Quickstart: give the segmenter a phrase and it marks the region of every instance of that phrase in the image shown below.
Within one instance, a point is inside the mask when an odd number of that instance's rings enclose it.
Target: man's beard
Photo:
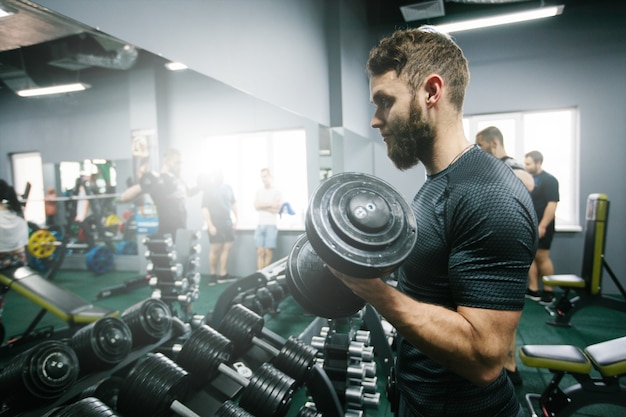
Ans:
[[[391,123],[389,131],[393,137],[392,143],[387,143],[388,151],[388,156],[399,170],[403,171],[413,167],[419,163],[419,161],[430,160],[433,153],[433,146],[435,139],[435,129],[422,117],[422,113],[415,103],[411,103],[410,112],[408,119],[397,119]]]

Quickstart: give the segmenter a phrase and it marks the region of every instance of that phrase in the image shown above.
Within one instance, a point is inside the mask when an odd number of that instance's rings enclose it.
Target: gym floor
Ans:
[[[545,323],[548,316],[543,307],[535,302],[527,300],[518,330],[517,341],[518,346],[526,344],[569,344],[581,347],[626,335],[626,313],[598,307],[589,307],[579,312],[572,318],[572,328],[553,327]],[[139,278],[138,273],[128,272],[111,272],[97,276],[88,271],[70,271],[65,270],[58,272],[53,282],[96,305],[121,311],[149,297],[152,291],[148,286],[137,288],[127,293],[99,300],[97,296],[101,289]],[[291,297],[287,297],[280,305],[279,314],[265,316],[265,324],[267,328],[286,338],[292,335],[298,336],[315,318],[306,314]],[[24,331],[41,309],[15,292],[8,292],[3,317],[7,339]],[[527,412],[524,398],[526,392],[541,393],[553,375],[548,370],[525,367],[518,359],[518,364],[523,380],[523,385],[517,388],[518,398]],[[208,277],[203,275],[200,297],[193,305],[194,314],[204,315],[212,310],[221,292],[230,284],[207,285]],[[611,417],[624,414],[624,409],[603,404],[584,408],[573,416],[578,417]],[[66,323],[47,313],[38,327],[51,326],[58,328],[66,327]],[[383,400],[378,410],[368,410],[367,416],[391,416],[388,403]],[[291,410],[297,410],[300,405],[297,401],[304,401],[304,394],[296,396]],[[559,386],[564,387],[574,384],[573,378],[566,376]],[[6,357],[0,361],[6,363]]]

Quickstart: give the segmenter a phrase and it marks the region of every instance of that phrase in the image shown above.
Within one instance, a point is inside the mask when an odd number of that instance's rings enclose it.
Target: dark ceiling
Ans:
[[[16,14],[0,19],[0,92],[13,92],[27,84],[43,84],[72,82],[97,71],[125,70],[146,59],[148,54],[138,49],[126,47],[125,43],[80,23],[56,14],[28,0],[0,0],[0,6],[11,9]],[[486,15],[491,13],[531,8],[549,4],[566,4],[566,13],[577,6],[592,3],[599,8],[601,4],[619,4],[620,0],[447,0],[364,0],[368,24],[372,30],[387,31],[394,28],[440,23],[443,18],[449,21],[469,16]],[[421,10],[431,11],[433,4],[444,9],[445,16],[438,18],[428,18],[406,23],[400,10],[400,6],[415,5]]]

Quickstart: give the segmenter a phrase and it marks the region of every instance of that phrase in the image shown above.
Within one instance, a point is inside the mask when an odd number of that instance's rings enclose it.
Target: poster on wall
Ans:
[[[131,132],[131,150],[133,169],[134,182],[138,184],[144,172],[158,171],[158,144],[156,136],[156,131],[153,129],[136,129]],[[150,196],[144,193],[139,196],[135,202],[135,217],[137,228],[137,233],[146,235],[155,234],[158,229],[158,218],[156,208]]]

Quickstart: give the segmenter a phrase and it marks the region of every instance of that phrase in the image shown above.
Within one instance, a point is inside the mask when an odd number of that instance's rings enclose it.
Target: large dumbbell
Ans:
[[[119,363],[126,358],[132,348],[132,334],[130,329],[124,321],[115,317],[104,317],[87,325],[78,330],[70,339],[69,344],[74,350],[79,360],[81,371],[96,371],[109,368]]]
[[[371,175],[355,173],[339,173],[320,184],[311,197],[305,219],[306,234],[299,237],[289,255],[286,273],[288,287],[293,297],[308,311],[321,317],[334,318],[352,315],[363,307],[364,302],[332,275],[326,265],[351,276],[366,278],[384,277],[394,271],[409,254],[417,239],[416,220],[410,207],[404,198],[388,183]]]
[[[278,369],[295,379],[296,383],[300,385],[315,364],[318,351],[313,347],[291,336],[279,349],[260,338],[264,330],[264,318],[240,304],[234,304],[223,318],[219,326],[218,331],[234,343],[234,356],[237,357],[254,345],[273,356],[271,363]]]
[[[189,374],[179,366],[161,353],[150,353],[129,372],[122,385],[118,394],[117,405],[117,410],[124,415],[129,417],[138,416],[145,416],[162,417],[169,416],[173,412],[181,416],[198,417],[196,413],[188,409],[183,403],[191,388]]]
[[[10,363],[6,365],[0,374],[0,400],[14,409],[25,408],[60,397],[76,382],[79,374],[79,362],[75,352],[70,346],[58,341],[47,340],[17,355]]]
[[[89,416],[96,417],[94,416],[103,417],[118,417],[119,415],[105,403],[94,397],[86,397],[66,406],[62,407],[56,408],[45,414],[43,417],[84,417]]]
[[[233,344],[228,338],[207,325],[203,325],[192,332],[191,336],[183,345],[178,355],[177,363],[190,372],[192,380],[196,385],[201,385],[214,379],[219,373],[228,377],[244,388],[238,403],[241,407],[258,417],[280,417],[285,415],[289,409],[292,397],[297,385],[295,380],[272,365],[266,362],[253,372],[249,380],[227,365],[232,356]]]
[[[150,298],[137,303],[123,311],[121,318],[128,326],[131,331],[133,347],[143,346],[148,344],[157,342],[169,332],[172,327],[172,316],[170,308],[162,301],[158,299]]]

